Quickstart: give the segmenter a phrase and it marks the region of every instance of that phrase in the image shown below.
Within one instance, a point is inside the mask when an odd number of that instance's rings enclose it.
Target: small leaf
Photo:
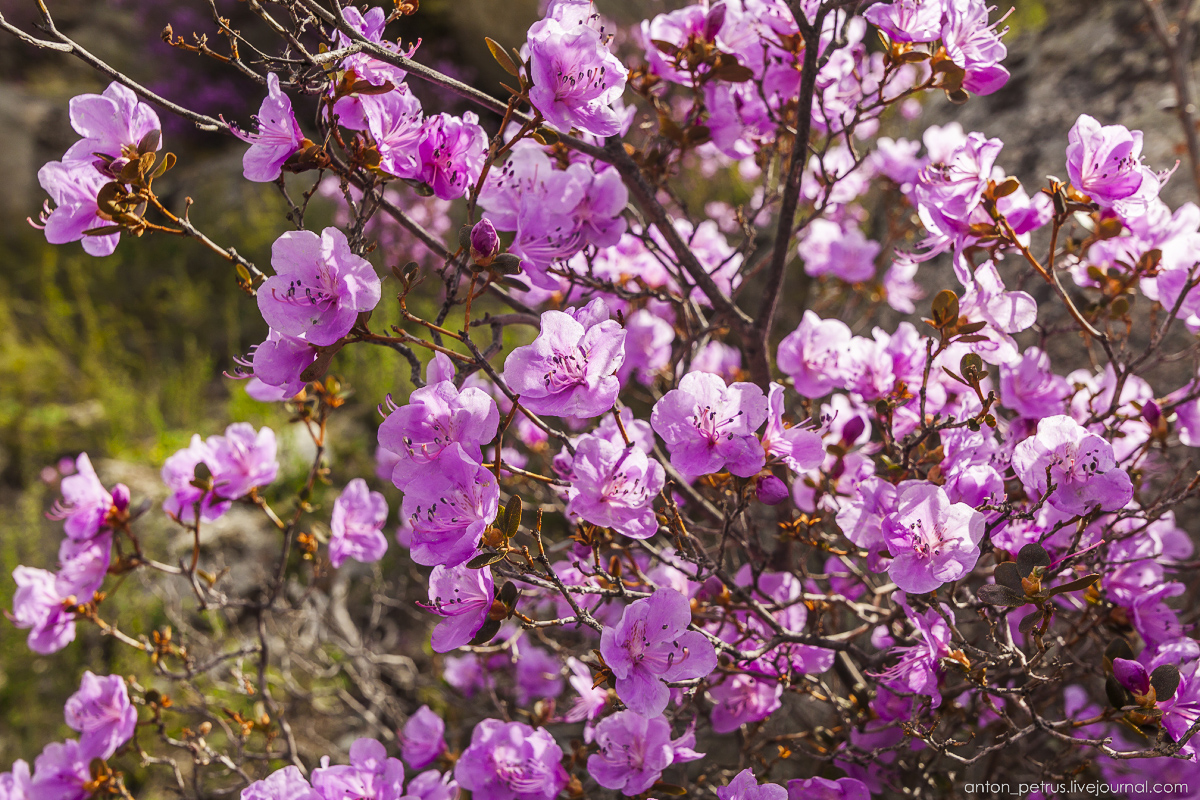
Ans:
[[[483,552],[468,561],[466,565],[467,569],[481,569],[484,567],[489,566],[500,561],[505,557],[505,553],[487,552]]]
[[[513,609],[519,596],[519,591],[515,584],[510,581],[506,581],[502,587],[498,595],[498,600],[509,609]]]
[[[1029,577],[1035,567],[1048,568],[1051,563],[1051,558],[1045,549],[1037,543],[1030,543],[1021,548],[1016,561],[1019,574],[1023,577]]]
[[[176,165],[177,159],[174,153],[169,152],[164,155],[162,160],[152,174],[150,178],[156,178],[160,177]]]
[[[661,794],[671,796],[687,796],[688,792],[685,788],[677,785],[666,783],[662,781],[656,781],[652,787],[652,791]]]
[[[1037,624],[1044,613],[1039,610],[1026,615],[1020,622],[1017,629],[1022,633],[1028,634]]]
[[[972,386],[976,385],[986,373],[983,364],[981,357],[975,353],[968,353],[962,357],[960,364],[960,371],[964,379],[968,381]]]
[[[1112,660],[1119,658],[1133,661],[1135,657],[1129,644],[1124,638],[1118,638],[1113,640],[1106,648],[1104,655],[1106,662],[1106,669],[1111,671],[1112,667]]]
[[[1018,190],[1021,186],[1019,180],[1014,177],[1007,177],[1005,180],[995,187],[994,193],[994,197],[998,199],[1012,194]]]
[[[1180,682],[1180,672],[1173,664],[1162,664],[1151,673],[1150,682],[1155,691],[1156,700],[1160,702],[1174,697]]]
[[[144,135],[137,146],[137,150],[139,154],[144,154],[151,153],[157,150],[161,141],[161,131],[157,129],[150,131]]]
[[[669,56],[674,57],[679,53],[679,48],[673,43],[662,40],[651,40],[652,44],[661,52]]]
[[[932,314],[935,327],[941,328],[957,319],[959,315],[959,298],[952,290],[942,290],[935,297],[932,303]]]
[[[904,64],[919,63],[929,58],[930,54],[924,51],[915,50],[901,54],[896,60],[900,63]]]
[[[1093,573],[1069,582],[1055,586],[1047,592],[1048,596],[1085,589],[1101,578],[1099,574]]]
[[[1016,608],[1027,604],[1029,601],[1023,592],[1019,592],[1007,586],[1000,584],[986,584],[978,589],[977,596],[982,602],[992,605]]]
[[[751,69],[737,62],[724,64],[712,70],[708,75],[713,79],[726,82],[737,83],[749,81],[754,78],[754,74]]]
[[[521,271],[521,259],[513,253],[503,253],[495,257],[492,266],[493,271],[497,271],[507,275],[516,274]]]
[[[493,638],[498,633],[501,626],[501,620],[488,619],[483,624],[470,643],[473,646],[480,646],[485,644]]]
[[[1005,586],[1019,592],[1023,593],[1023,588],[1021,584],[1021,578],[1015,562],[1004,562],[997,565],[994,572],[994,577],[996,584]]]
[[[955,90],[946,92],[946,97],[952,104],[959,105],[965,104],[969,99],[969,94],[964,90],[960,88]]]
[[[532,290],[527,284],[511,276],[505,276],[500,281],[501,284],[508,288],[523,292],[528,292]]]
[[[503,521],[502,529],[506,538],[513,538],[519,530],[523,506],[521,496],[513,494],[505,509]]]
[[[533,137],[541,144],[547,146],[551,146],[557,144],[560,139],[558,133],[551,129],[542,126],[536,129],[532,132]]]
[[[1106,677],[1105,687],[1106,695],[1109,702],[1114,708],[1122,708],[1131,703],[1132,699],[1126,689],[1116,680],[1115,676],[1110,674]]]
[[[505,71],[514,76],[519,76],[519,69],[512,59],[499,43],[489,37],[485,37],[485,42],[493,57]]]
[[[115,233],[119,233],[124,229],[119,225],[106,225],[87,229],[82,233],[86,236],[107,236]]]
[[[252,276],[251,274],[245,265],[239,262],[235,266],[236,271],[241,281],[246,284],[250,284],[252,280]]]

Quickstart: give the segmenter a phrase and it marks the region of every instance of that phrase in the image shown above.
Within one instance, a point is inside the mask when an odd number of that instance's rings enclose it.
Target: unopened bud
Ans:
[[[129,507],[131,496],[129,488],[124,483],[118,483],[113,488],[111,492],[113,506],[115,507],[118,512],[123,512]]]
[[[714,41],[724,23],[726,16],[726,4],[722,0],[711,6],[706,16],[703,31],[703,36],[706,41]]]
[[[500,252],[500,241],[496,229],[488,219],[482,219],[472,229],[470,235],[470,246],[472,259],[480,266],[489,266]]]
[[[758,479],[756,486],[756,494],[759,501],[767,505],[774,506],[784,501],[789,494],[786,484],[780,479],[772,474]]]
[[[1149,401],[1142,407],[1142,415],[1151,426],[1155,426],[1161,418],[1161,411],[1158,405],[1153,401]]]

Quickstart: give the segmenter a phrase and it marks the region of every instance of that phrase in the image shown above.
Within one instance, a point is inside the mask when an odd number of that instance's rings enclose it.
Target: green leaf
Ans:
[[[514,76],[519,76],[519,69],[512,59],[499,43],[489,37],[485,37],[485,42],[493,57],[505,71]]]
[[[1021,633],[1029,634],[1040,620],[1044,613],[1039,610],[1026,615],[1019,623],[1018,628]]]
[[[467,562],[466,567],[469,569],[481,569],[484,567],[489,566],[500,561],[505,557],[505,553],[489,552],[484,552],[479,554]]]
[[[959,298],[953,291],[947,289],[939,292],[935,297],[932,303],[932,309],[933,321],[936,327],[941,328],[956,320],[959,315]]]
[[[523,503],[519,495],[514,494],[506,506],[503,520],[502,529],[506,538],[513,538],[519,530],[523,507]]]

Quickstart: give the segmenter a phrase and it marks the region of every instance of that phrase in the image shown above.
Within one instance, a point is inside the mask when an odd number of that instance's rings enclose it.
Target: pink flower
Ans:
[[[793,380],[795,390],[804,397],[819,398],[844,385],[847,378],[849,349],[852,335],[848,326],[839,320],[832,319],[824,320],[807,309],[798,328],[783,339],[778,346],[777,361],[779,369]]]
[[[67,725],[81,734],[80,747],[88,761],[93,758],[107,759],[112,756],[120,746],[132,738],[137,722],[137,710],[130,702],[124,680],[120,676],[112,675],[100,677],[87,670],[83,675],[79,690],[67,700],[64,709]]]
[[[381,493],[369,490],[365,480],[357,477],[347,485],[334,504],[330,520],[331,536],[329,547],[329,555],[332,566],[338,569],[348,557],[363,563],[378,561],[387,550],[387,541],[381,530],[386,522],[388,514],[387,501]]]
[[[322,795],[316,792],[295,766],[287,766],[269,775],[266,779],[254,782],[243,790],[239,800],[325,800]]]
[[[658,524],[655,518],[652,503],[664,486],[665,473],[661,465],[636,446],[626,446],[595,435],[586,435],[578,441],[572,467],[572,481],[567,493],[567,514],[637,539],[648,539],[657,532]]]
[[[1016,411],[1023,417],[1035,419],[1061,414],[1064,409],[1066,398],[1071,395],[1072,389],[1065,379],[1053,372],[1048,354],[1034,346],[1025,350],[1019,363],[1014,365],[1000,364],[1000,393],[1003,405]]]
[[[615,628],[606,627],[602,634],[600,650],[615,678],[617,695],[630,709],[646,716],[658,716],[665,710],[671,693],[664,682],[706,677],[717,667],[717,657],[713,644],[699,632],[686,630],[692,619],[688,599],[674,589],[658,589],[651,597],[638,600],[627,606]]]
[[[277,239],[272,248],[272,264],[277,274],[266,280],[257,293],[259,310],[273,330],[292,336],[302,336],[313,345],[326,346],[335,343],[354,327],[359,313],[373,309],[380,299],[380,280],[369,262],[351,252],[346,235],[336,228],[329,227],[320,236],[310,231],[289,231]]]
[[[619,134],[623,121],[614,107],[623,93],[628,73],[622,62],[607,49],[609,38],[594,26],[597,18],[590,0],[554,0],[547,9],[547,17],[531,26],[528,33],[530,73],[534,85],[529,94],[530,101],[550,125],[568,133],[572,128],[600,137]]]
[[[13,578],[17,588],[13,596],[13,610],[9,618],[17,628],[30,630],[27,642],[31,651],[44,655],[57,652],[74,640],[76,631],[74,613],[64,607],[64,601],[72,597],[73,587],[46,570],[19,566],[13,570]],[[92,599],[90,595],[77,600],[88,601]]]
[[[759,785],[752,770],[746,769],[741,772],[725,787],[720,787],[716,789],[718,800],[788,800],[788,791],[776,784],[765,784]]]
[[[897,0],[893,2],[873,5],[862,14],[868,21],[885,31],[892,40],[899,42],[930,42],[940,38],[944,0]]]
[[[98,191],[111,180],[88,163],[81,161],[60,162],[52,161],[44,165],[38,172],[39,183],[55,203],[55,208],[44,210],[36,227],[44,228],[47,241],[51,244],[63,244],[81,240],[84,251],[90,255],[99,257],[113,254],[120,239],[120,232],[99,236],[85,235],[86,231],[111,225],[112,220],[100,215],[97,204]]]
[[[290,99],[280,88],[278,74],[268,71],[267,76],[268,97],[263,100],[255,120],[258,132],[252,133],[243,132],[231,125],[230,129],[233,134],[252,145],[243,156],[244,178],[256,182],[270,182],[278,179],[288,158],[301,149],[304,136],[294,116]]]
[[[367,126],[380,155],[380,169],[398,178],[417,179],[420,172],[420,164],[417,149],[424,132],[424,113],[420,102],[406,84],[401,84],[394,90],[371,98],[371,102],[363,104]]]
[[[417,151],[419,161],[414,178],[432,187],[435,196],[446,201],[464,196],[476,183],[482,170],[487,148],[487,136],[479,125],[477,115],[468,111],[460,118],[444,113],[428,118],[423,125]]]
[[[590,755],[587,762],[588,773],[603,787],[631,797],[645,792],[661,778],[663,770],[672,764],[698,759],[704,755],[693,752],[694,735],[685,734],[680,740],[672,741],[670,725],[663,715],[649,718],[627,709],[607,717],[596,726],[595,740],[600,752]]]
[[[329,766],[327,756],[322,761],[322,766],[312,772],[312,786],[323,800],[360,800],[364,798],[375,800],[400,800],[404,794],[404,766],[399,759],[387,757],[385,746],[376,740],[367,738],[359,738],[351,745],[349,753],[350,765]]]
[[[0,800],[33,800],[33,791],[31,783],[31,774],[29,765],[26,761],[19,759],[14,762],[10,772],[0,773]]]
[[[786,427],[782,418],[784,407],[784,387],[780,384],[772,382],[769,387],[767,402],[768,407],[767,422],[762,439],[762,444],[767,453],[782,460],[793,472],[800,473],[813,469],[821,465],[825,457],[825,448],[820,435],[815,431],[799,427]]]
[[[534,729],[524,723],[485,719],[474,728],[470,744],[460,757],[455,768],[455,777],[461,787],[470,791],[474,800],[554,800],[567,784],[570,778],[560,762],[563,756],[561,748],[544,728]]]
[[[745,674],[728,675],[723,681],[708,691],[715,703],[712,712],[711,719],[714,732],[721,734],[733,732],[743,725],[765,719],[781,707],[783,685],[774,678],[760,678]]]
[[[499,503],[499,488],[494,475],[465,453],[460,443],[453,443],[443,451],[436,470],[432,470],[422,479],[413,481],[404,493],[402,516],[410,521],[412,527],[411,556],[416,563],[431,566],[440,564],[449,567],[464,563],[475,554],[484,531],[497,515]]]
[[[275,479],[279,468],[276,459],[277,446],[274,432],[266,426],[257,432],[249,423],[234,423],[227,428],[223,436],[212,436],[206,441],[194,434],[188,447],[175,453],[165,461],[161,475],[171,493],[162,506],[170,516],[187,523],[194,519],[196,504],[200,504],[201,520],[209,521],[217,519],[229,509],[232,500],[240,499],[254,488],[267,485]],[[213,491],[206,491],[192,484],[196,479],[196,469],[203,462],[212,479]]]
[[[120,484],[111,491],[107,490],[99,480],[86,453],[81,453],[76,460],[76,473],[63,479],[60,488],[62,500],[53,507],[52,518],[64,519],[64,530],[69,538],[79,541],[90,539],[107,525],[109,513],[117,509],[116,498],[120,493],[125,499],[125,505],[128,506],[128,489]]]
[[[490,567],[472,569],[461,564],[456,566],[435,566],[430,576],[428,590],[429,604],[423,607],[445,618],[435,627],[432,637],[432,647],[435,652],[443,653],[452,651],[471,642],[486,621],[494,601],[494,583]],[[425,765],[412,765],[416,768]]]
[[[945,14],[942,30],[942,41],[947,53],[955,65],[963,69],[966,73],[962,84],[964,89],[979,95],[988,95],[1003,87],[1009,78],[1009,71],[998,63],[1007,56],[1007,49],[999,39],[1007,29],[998,34],[994,29],[1003,19],[991,24],[988,18],[990,9],[984,0],[944,0]]]
[[[101,95],[85,94],[72,98],[69,105],[71,125],[82,138],[67,151],[63,161],[95,161],[94,154],[99,153],[119,162],[126,160],[148,134],[161,130],[159,119],[152,107],[139,101],[136,94],[124,85],[114,82]]]
[[[90,771],[90,757],[76,740],[69,739],[63,742],[55,742],[47,745],[35,760],[33,777],[30,786],[30,800],[52,800],[84,800],[92,795],[85,787],[93,781]]]
[[[980,555],[978,544],[986,531],[984,515],[963,503],[951,504],[944,490],[939,486],[927,482],[907,481],[898,487],[895,511],[882,519],[883,538],[894,559],[888,567],[888,575],[904,592],[923,593],[933,591],[946,582],[957,580],[973,569]]]
[[[1084,515],[1098,508],[1105,511],[1113,511],[1123,508],[1133,497],[1133,487],[1129,475],[1117,465],[1111,443],[1090,432],[1069,416],[1058,415],[1039,419],[1036,435],[1017,444],[1012,457],[1013,470],[1031,495],[1040,496],[1050,492],[1047,502],[1056,509],[1072,515]],[[1047,473],[1052,487],[1047,485]]]
[[[761,389],[753,384],[740,382],[727,386],[719,376],[703,372],[692,372],[683,377],[677,388],[664,395],[655,405],[651,415],[651,425],[666,443],[674,466],[686,475],[699,476],[727,469],[734,475],[747,478],[757,473],[765,462],[765,452],[755,433],[767,418],[767,401]]]
[[[532,344],[517,348],[510,353],[505,363],[504,378],[512,390],[520,395],[522,405],[535,413],[589,418],[599,416],[612,408],[620,387],[616,374],[624,359],[625,330],[616,321],[610,320],[607,305],[597,298],[584,308],[568,312],[546,311],[541,316],[541,332]]]
[[[866,784],[854,778],[845,777],[834,780],[817,776],[809,779],[788,781],[787,800],[871,800],[871,794]]]
[[[444,738],[445,722],[426,705],[422,705],[408,720],[399,736],[403,760],[414,770],[421,769],[433,763],[446,749],[446,743]]]

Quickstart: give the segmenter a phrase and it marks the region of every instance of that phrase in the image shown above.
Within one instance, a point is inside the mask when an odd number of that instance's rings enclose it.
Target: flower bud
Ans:
[[[496,229],[488,219],[482,219],[472,229],[470,235],[470,245],[471,255],[475,262],[481,266],[489,266],[500,252],[500,242]]]
[[[789,494],[786,484],[780,479],[773,475],[767,475],[758,479],[756,486],[756,494],[759,501],[767,505],[774,506],[784,501]]]
[[[703,31],[703,36],[706,41],[714,41],[724,23],[726,16],[726,5],[723,0],[712,5],[709,10],[706,16]]]
[[[124,483],[117,483],[111,491],[112,501],[114,506],[118,512],[124,512],[129,506],[131,498],[131,494],[129,489]]]
[[[847,445],[855,443],[865,430],[865,421],[861,416],[856,416],[847,421],[842,431],[842,442]]]
[[[1149,401],[1142,407],[1142,415],[1151,426],[1156,426],[1161,416],[1161,411],[1158,405],[1153,401]]]

